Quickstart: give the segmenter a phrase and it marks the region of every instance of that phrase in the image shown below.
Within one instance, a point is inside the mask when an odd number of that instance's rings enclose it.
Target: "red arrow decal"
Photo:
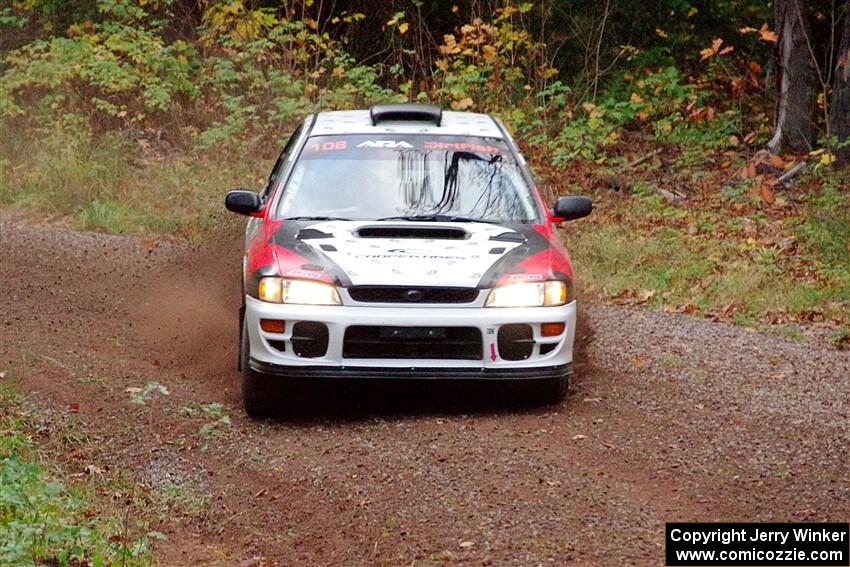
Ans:
[[[491,354],[490,356],[491,360],[495,362],[497,358],[496,349],[495,343],[491,343],[490,348],[491,346]]]

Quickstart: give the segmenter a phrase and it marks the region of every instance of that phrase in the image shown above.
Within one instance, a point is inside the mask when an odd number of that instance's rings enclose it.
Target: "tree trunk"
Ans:
[[[843,28],[839,50],[836,57],[835,78],[830,109],[830,133],[837,138],[839,148],[834,151],[839,165],[845,165],[850,164],[850,0],[848,0],[845,8]],[[845,147],[840,147],[843,143]]]
[[[785,150],[800,152],[810,151],[816,142],[817,126],[815,118],[817,97],[816,71],[807,40],[811,38],[807,20],[808,0],[775,0],[775,6],[777,31],[779,35],[777,44],[778,76],[778,101],[774,134],[768,145],[769,149],[775,153]]]

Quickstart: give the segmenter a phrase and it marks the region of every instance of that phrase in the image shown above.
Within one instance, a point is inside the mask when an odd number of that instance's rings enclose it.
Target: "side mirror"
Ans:
[[[578,219],[588,216],[592,212],[593,204],[591,198],[584,196],[563,196],[558,198],[552,211],[554,222],[560,222]]]
[[[256,216],[262,209],[262,204],[259,195],[255,192],[247,190],[235,190],[227,193],[225,200],[225,207],[231,211],[239,214]]]

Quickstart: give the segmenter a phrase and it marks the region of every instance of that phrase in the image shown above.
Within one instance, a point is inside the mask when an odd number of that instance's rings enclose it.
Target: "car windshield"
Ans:
[[[319,136],[309,139],[287,182],[276,211],[276,218],[376,220],[399,219],[433,221],[532,223],[539,217],[536,201],[508,147],[500,140],[451,136],[427,136],[421,135]]]

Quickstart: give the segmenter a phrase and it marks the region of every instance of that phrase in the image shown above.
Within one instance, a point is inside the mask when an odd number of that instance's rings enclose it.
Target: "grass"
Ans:
[[[223,196],[227,190],[240,186],[259,187],[269,165],[263,160],[249,161],[219,156],[210,151],[204,153],[155,151],[120,134],[104,135],[95,142],[78,132],[87,132],[86,127],[70,123],[22,137],[0,136],[0,204],[19,215],[60,220],[80,229],[132,235],[171,235],[179,237],[191,237],[210,226],[213,214],[222,212]]]
[[[0,565],[49,565],[140,566],[150,564],[147,540],[160,534],[152,533],[132,543],[126,539],[126,519],[119,514],[111,515],[98,508],[95,485],[85,481],[73,484],[63,482],[58,468],[46,460],[33,442],[35,428],[22,408],[20,399],[7,385],[0,389]]]
[[[643,303],[690,312],[720,313],[737,323],[752,326],[768,323],[784,324],[796,319],[827,323],[839,327],[850,322],[850,196],[838,189],[848,183],[837,174],[820,188],[815,187],[797,212],[766,211],[749,205],[739,213],[721,191],[695,202],[672,204],[665,201],[651,184],[637,181],[629,198],[614,198],[600,193],[597,211],[583,226],[566,229],[567,244],[574,256],[583,285],[615,301]]]

